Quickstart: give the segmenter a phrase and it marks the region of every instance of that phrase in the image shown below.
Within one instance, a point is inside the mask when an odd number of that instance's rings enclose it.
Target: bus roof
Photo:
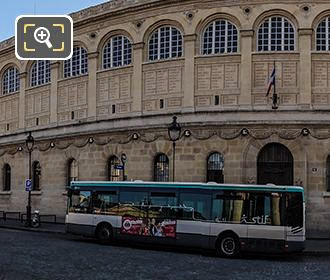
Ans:
[[[182,182],[148,182],[137,180],[139,181],[116,181],[118,182],[110,181],[72,181],[69,188],[72,189],[76,189],[80,187],[142,187],[153,188],[151,187],[162,188],[168,188],[191,189],[197,189],[220,190],[237,190],[270,191],[276,191],[299,192],[304,192],[303,187],[297,186],[279,186],[271,184],[264,185],[232,184],[219,184],[211,182],[211,183]]]

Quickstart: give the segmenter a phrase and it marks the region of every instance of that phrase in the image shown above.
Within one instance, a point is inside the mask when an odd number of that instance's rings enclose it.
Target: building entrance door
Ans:
[[[271,143],[264,146],[260,151],[258,155],[257,164],[257,184],[266,184],[270,183],[278,185],[293,185],[293,157],[291,153],[288,148],[281,144],[277,143]]]

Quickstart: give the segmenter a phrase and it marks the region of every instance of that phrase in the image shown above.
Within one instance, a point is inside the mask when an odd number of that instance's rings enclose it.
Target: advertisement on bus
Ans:
[[[163,237],[176,238],[176,220],[163,219],[159,219],[151,218],[151,219],[128,216],[122,216],[121,234],[139,235],[146,236]]]

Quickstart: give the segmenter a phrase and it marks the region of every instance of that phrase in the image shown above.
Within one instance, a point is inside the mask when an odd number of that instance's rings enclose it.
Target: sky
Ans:
[[[15,26],[14,26],[16,17],[22,15],[38,15],[57,14],[55,15],[67,14],[78,11],[82,9],[102,3],[107,2],[107,0],[0,0],[0,41],[2,41],[13,36],[15,32]]]

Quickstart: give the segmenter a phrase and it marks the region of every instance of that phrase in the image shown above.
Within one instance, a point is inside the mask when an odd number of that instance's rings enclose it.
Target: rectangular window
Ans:
[[[75,116],[74,111],[72,111],[71,114],[71,119],[74,120]]]
[[[160,109],[163,109],[164,107],[164,100],[162,99],[160,99]]]
[[[76,191],[72,193],[72,194],[69,198],[69,212],[76,213],[90,213],[91,211],[91,192],[89,191]]]
[[[98,192],[93,194],[93,213],[97,214],[108,215],[117,215],[118,211],[118,195],[116,191],[109,191],[102,193],[103,192]]]
[[[211,208],[211,195],[205,194],[180,193],[180,204],[179,202],[180,207],[180,211],[179,216],[184,219],[209,220],[211,215],[210,216]]]
[[[220,100],[219,95],[215,95],[215,104],[216,106],[220,104]]]
[[[172,192],[151,192],[149,200],[150,205],[149,206],[149,217],[151,218],[172,219],[176,219],[178,214],[177,199],[176,193]]]
[[[129,204],[139,206],[144,205],[148,205],[148,194],[147,192],[129,191],[123,191],[121,192],[120,193],[120,203],[123,204]]]
[[[303,227],[303,198],[302,193],[287,193],[286,196],[286,214],[287,212],[286,219],[286,224],[287,226],[296,227]]]
[[[116,112],[116,107],[113,103],[112,108],[112,114],[115,114]]]

